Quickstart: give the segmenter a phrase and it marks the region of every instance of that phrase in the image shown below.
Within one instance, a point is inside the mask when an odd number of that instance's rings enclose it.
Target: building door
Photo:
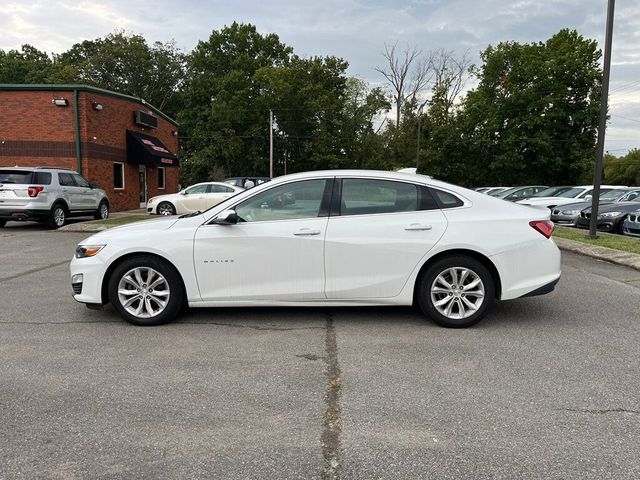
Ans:
[[[140,208],[145,208],[147,201],[147,184],[146,165],[139,165],[139,188],[140,186],[139,192]]]

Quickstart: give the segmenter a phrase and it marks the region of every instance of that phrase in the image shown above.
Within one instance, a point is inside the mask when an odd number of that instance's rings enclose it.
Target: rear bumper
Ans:
[[[30,209],[26,209],[17,207],[13,208],[9,207],[2,207],[0,210],[0,219],[12,221],[38,220],[48,218],[49,214],[50,214],[49,210]]]
[[[500,300],[508,300],[531,295],[538,295],[546,293],[545,289],[553,288],[561,276],[561,254],[553,239],[542,240],[519,245],[515,248],[490,257],[497,269],[500,276],[502,287]]]
[[[528,297],[544,295],[552,292],[559,281],[560,277],[558,278],[524,295],[521,297]]]

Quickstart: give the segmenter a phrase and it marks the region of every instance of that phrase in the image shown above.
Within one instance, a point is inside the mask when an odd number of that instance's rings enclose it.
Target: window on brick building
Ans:
[[[114,189],[124,189],[124,163],[114,162],[113,167]]]
[[[158,189],[165,189],[165,179],[166,181],[165,174],[165,167],[158,167]]]

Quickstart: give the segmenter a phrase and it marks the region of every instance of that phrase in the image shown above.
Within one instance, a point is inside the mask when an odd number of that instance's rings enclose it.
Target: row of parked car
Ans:
[[[556,224],[588,229],[590,225],[593,186],[588,185],[580,186],[558,186],[554,187],[542,186],[502,187],[484,187],[476,189],[476,191],[517,203],[534,207],[547,208],[551,210],[551,220]],[[640,237],[640,187],[633,187],[614,185],[602,185],[600,190],[597,223],[597,230],[602,231]]]

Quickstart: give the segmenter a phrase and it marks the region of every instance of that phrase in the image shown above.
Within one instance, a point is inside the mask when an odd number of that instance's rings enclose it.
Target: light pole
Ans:
[[[270,163],[270,167],[269,174],[270,178],[273,178],[273,114],[272,110],[270,110],[269,114],[269,118],[270,140],[269,152]]]
[[[615,0],[608,0],[606,31],[604,55],[603,74],[601,97],[599,125],[598,130],[596,158],[596,162],[593,179],[594,188],[592,194],[592,204],[589,234],[589,238],[593,239],[597,239],[597,221],[599,202],[600,188],[602,177],[604,146],[606,123],[608,100],[611,56],[613,29],[614,8]]]

